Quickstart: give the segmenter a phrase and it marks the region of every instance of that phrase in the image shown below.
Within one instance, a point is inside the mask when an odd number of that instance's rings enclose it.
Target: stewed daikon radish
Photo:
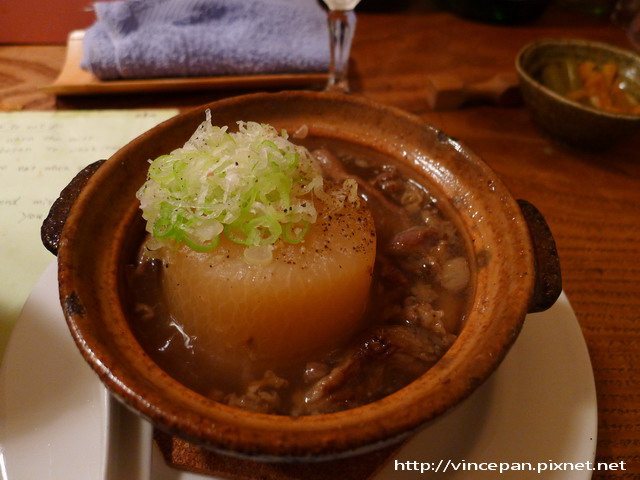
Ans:
[[[183,334],[195,344],[210,368],[230,370],[247,379],[261,375],[267,369],[285,369],[344,344],[359,329],[368,298],[376,250],[375,229],[370,212],[358,197],[356,181],[348,180],[341,184],[327,185],[315,161],[307,150],[290,142],[285,134],[267,125],[239,122],[239,132],[213,126],[207,117],[184,147],[151,162],[147,181],[138,193],[149,236],[145,246],[146,254],[163,261],[161,288],[167,311]]]

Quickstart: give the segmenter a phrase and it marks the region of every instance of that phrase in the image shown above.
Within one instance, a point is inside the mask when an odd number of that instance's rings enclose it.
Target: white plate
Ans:
[[[518,340],[496,373],[467,400],[414,437],[377,476],[376,480],[424,479],[428,474],[419,470],[440,467],[437,479],[470,479],[495,478],[501,462],[512,467],[545,466],[544,479],[585,480],[592,476],[588,470],[561,471],[556,469],[558,463],[594,462],[597,430],[597,404],[591,364],[578,322],[564,293],[548,312],[528,316]],[[157,450],[151,448],[151,427],[109,399],[104,389],[77,352],[68,332],[58,302],[55,261],[44,273],[26,303],[10,341],[0,373],[0,478],[4,480],[43,479],[90,480],[191,480],[211,478],[172,470],[163,463]],[[513,470],[501,473],[500,478],[533,478],[538,473]]]
[[[75,346],[65,323],[57,292],[57,264],[52,262],[38,281],[27,300],[10,338],[0,372],[0,479],[5,480],[51,479],[82,480],[104,479],[106,464],[106,448],[108,436],[108,395]]]

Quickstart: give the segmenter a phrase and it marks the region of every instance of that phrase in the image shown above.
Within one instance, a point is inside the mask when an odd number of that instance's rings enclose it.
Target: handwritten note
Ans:
[[[133,138],[162,121],[176,114],[177,110],[129,110],[121,111],[59,112],[28,112],[0,113],[0,359],[11,329],[32,287],[44,269],[54,258],[40,243],[40,226],[59,193],[82,168],[96,160],[107,158]]]

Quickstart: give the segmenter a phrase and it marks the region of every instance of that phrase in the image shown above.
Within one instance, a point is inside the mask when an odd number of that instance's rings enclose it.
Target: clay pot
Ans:
[[[403,439],[471,394],[497,367],[519,333],[526,313],[549,307],[560,293],[559,267],[552,238],[538,212],[528,204],[519,205],[493,171],[468,149],[412,115],[356,97],[312,92],[285,92],[274,94],[254,94],[219,101],[168,120],[129,143],[101,166],[93,165],[94,174],[81,174],[63,194],[43,228],[45,244],[58,254],[60,297],[68,325],[81,353],[115,397],[152,422],[156,427],[217,451],[260,459],[278,460],[335,458],[369,451]],[[343,412],[295,418],[242,411],[207,399],[182,385],[159,368],[141,348],[130,329],[125,313],[128,296],[123,279],[125,265],[133,259],[142,239],[143,226],[135,193],[145,180],[149,160],[181,146],[205,117],[204,110],[210,108],[215,125],[234,125],[237,120],[264,122],[292,132],[306,124],[312,135],[323,136],[329,144],[336,139],[374,148],[412,169],[445,200],[468,240],[475,285],[472,308],[457,341],[436,365],[407,387],[374,403]],[[67,214],[58,243],[57,236]]]

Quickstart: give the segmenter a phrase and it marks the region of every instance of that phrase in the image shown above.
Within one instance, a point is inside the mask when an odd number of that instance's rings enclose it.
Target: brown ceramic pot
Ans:
[[[356,97],[310,92],[285,92],[276,94],[254,94],[216,102],[168,120],[125,146],[89,176],[80,176],[61,197],[43,228],[45,243],[58,254],[61,303],[72,334],[85,359],[117,398],[164,430],[221,452],[274,460],[334,458],[368,451],[400,440],[468,397],[496,368],[519,333],[526,313],[550,307],[560,291],[559,269],[554,244],[543,220],[529,204],[516,202],[499,179],[476,155],[415,116]],[[128,326],[124,305],[128,296],[123,280],[124,268],[141,242],[143,226],[135,193],[145,180],[149,160],[181,146],[203,120],[206,107],[211,110],[215,125],[234,125],[237,120],[261,121],[292,132],[306,124],[313,135],[364,145],[378,150],[411,168],[446,200],[467,238],[475,277],[475,290],[471,310],[456,342],[437,364],[416,381],[397,392],[371,404],[343,412],[296,418],[247,412],[216,403],[183,386],[160,369],[141,348]],[[60,216],[68,215],[58,243]]]

